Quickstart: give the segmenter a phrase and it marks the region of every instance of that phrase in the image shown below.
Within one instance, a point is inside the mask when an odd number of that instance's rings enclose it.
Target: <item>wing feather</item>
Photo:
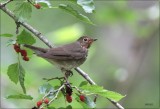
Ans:
[[[47,50],[49,51],[40,55],[40,56],[45,58],[59,60],[66,60],[81,59],[86,57],[88,51],[85,49],[84,49],[79,45],[77,44],[79,43],[73,43],[71,44],[70,44],[63,46],[58,47],[50,49],[51,50]]]

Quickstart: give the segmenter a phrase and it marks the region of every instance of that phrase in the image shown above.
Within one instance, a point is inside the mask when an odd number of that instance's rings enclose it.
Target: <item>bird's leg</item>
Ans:
[[[71,73],[70,72],[72,71],[66,70],[62,68],[61,70],[63,74],[64,72],[64,77],[66,81],[66,85],[67,83],[70,87],[70,84],[68,80],[68,76],[69,77]]]
[[[67,77],[68,75],[68,77],[73,75],[73,72],[71,70],[67,70],[65,74]]]

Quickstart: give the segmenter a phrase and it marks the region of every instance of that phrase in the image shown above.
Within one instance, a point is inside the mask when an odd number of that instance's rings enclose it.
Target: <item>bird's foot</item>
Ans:
[[[66,77],[73,76],[73,72],[70,70],[69,70],[65,72]]]

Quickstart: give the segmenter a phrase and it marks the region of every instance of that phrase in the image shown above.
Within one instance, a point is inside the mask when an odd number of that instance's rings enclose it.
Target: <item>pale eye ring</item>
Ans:
[[[86,38],[84,38],[83,41],[86,42],[89,40]]]

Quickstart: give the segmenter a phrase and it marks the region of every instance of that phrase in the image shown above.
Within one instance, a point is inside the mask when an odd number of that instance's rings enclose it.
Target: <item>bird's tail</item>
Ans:
[[[38,55],[45,53],[49,50],[47,49],[42,48],[29,45],[25,44],[24,43],[24,47],[28,48],[32,50]]]

